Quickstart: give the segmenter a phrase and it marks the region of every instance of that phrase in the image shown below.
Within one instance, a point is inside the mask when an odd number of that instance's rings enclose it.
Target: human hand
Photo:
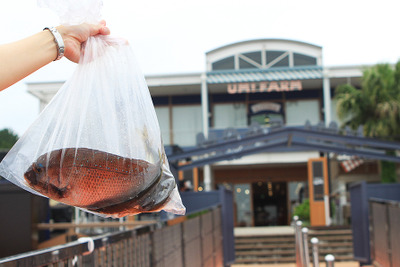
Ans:
[[[78,63],[80,58],[81,49],[82,43],[86,41],[90,36],[101,35],[109,35],[110,31],[108,27],[106,27],[106,22],[101,20],[100,24],[96,24],[98,25],[84,23],[79,25],[65,26],[60,26],[56,27],[63,39],[65,48],[64,56],[73,62]]]

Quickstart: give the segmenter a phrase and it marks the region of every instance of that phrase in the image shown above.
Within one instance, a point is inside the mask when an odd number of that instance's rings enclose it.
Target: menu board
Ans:
[[[324,184],[325,182],[323,172],[323,162],[321,161],[315,161],[313,162],[312,163],[312,182],[314,198],[314,201],[324,201]]]

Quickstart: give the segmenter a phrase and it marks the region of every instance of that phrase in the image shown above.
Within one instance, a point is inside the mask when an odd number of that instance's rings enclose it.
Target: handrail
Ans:
[[[0,264],[13,264],[9,266],[40,266],[51,263],[62,261],[71,258],[73,258],[78,255],[83,254],[89,251],[87,244],[87,242],[83,243],[78,240],[69,243],[48,248],[24,253],[0,259]],[[148,233],[155,229],[155,224],[151,225],[141,226],[134,229],[92,237],[94,244],[94,249],[98,249],[125,239],[130,238],[136,235]]]
[[[79,239],[76,241],[53,247],[20,254],[0,259],[0,266],[10,267],[19,266],[41,266],[58,263],[68,263],[68,266],[77,264],[82,267],[82,262],[93,264],[100,260],[108,263],[104,266],[126,266],[130,263],[135,262],[140,262],[139,266],[155,266],[152,261],[156,262],[156,253],[160,258],[160,246],[172,250],[170,253],[177,253],[177,259],[183,261],[187,256],[187,249],[185,243],[185,237],[188,233],[194,237],[190,242],[199,242],[199,246],[206,244],[212,240],[212,244],[214,250],[209,251],[208,255],[203,254],[201,260],[206,267],[205,261],[211,259],[223,263],[222,247],[221,214],[221,206],[219,205],[213,207],[207,208],[200,212],[189,214],[178,220],[154,222],[146,225],[139,226],[127,223],[111,223],[111,225],[133,225],[133,229],[105,234],[93,237]],[[57,227],[80,227],[85,226],[85,224],[62,224]],[[43,229],[48,229],[49,225],[40,225],[39,227]],[[104,226],[109,228],[110,222],[106,222],[108,226]],[[173,241],[167,237],[174,237]],[[165,245],[160,244],[159,242],[165,242]],[[198,235],[192,235],[195,231]],[[98,225],[98,223],[89,225]],[[178,235],[180,238],[176,239]],[[156,239],[160,241],[155,242]]]
[[[300,221],[298,216],[293,216],[293,222],[295,233],[295,240],[296,262],[296,267],[310,267],[311,265],[310,258],[309,243],[308,241],[309,237],[308,235],[309,231],[307,227],[302,227],[302,221]],[[319,242],[317,238],[313,237],[310,240],[312,247],[312,253],[311,251],[313,262],[313,266],[319,266],[319,253],[318,244]],[[326,267],[334,267],[334,263],[335,259],[333,255],[329,254],[325,256]]]
[[[38,230],[59,229],[80,228],[92,228],[97,227],[101,228],[120,227],[120,226],[127,227],[138,226],[152,224],[157,223],[157,221],[154,220],[150,221],[138,221],[116,222],[99,222],[77,223],[39,223],[35,225]]]

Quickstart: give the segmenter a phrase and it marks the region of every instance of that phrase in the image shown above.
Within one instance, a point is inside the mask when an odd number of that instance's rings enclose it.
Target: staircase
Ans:
[[[295,248],[295,241],[294,232],[291,227],[285,228],[263,227],[255,227],[247,230],[243,230],[235,229],[235,251],[236,259],[235,263],[240,264],[264,264],[293,263],[296,261]],[[343,261],[353,261],[352,233],[350,228],[341,228],[324,227],[322,228],[309,228],[309,240],[314,237],[319,238],[319,249],[320,261],[324,260],[325,255],[330,254],[334,254],[336,262]],[[311,259],[311,245],[309,242],[310,258]]]

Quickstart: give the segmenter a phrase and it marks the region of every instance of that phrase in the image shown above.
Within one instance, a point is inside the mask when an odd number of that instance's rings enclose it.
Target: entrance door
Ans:
[[[252,184],[253,197],[254,217],[254,226],[268,226],[283,225],[287,225],[288,221],[287,198],[287,186],[285,182],[260,182]]]

